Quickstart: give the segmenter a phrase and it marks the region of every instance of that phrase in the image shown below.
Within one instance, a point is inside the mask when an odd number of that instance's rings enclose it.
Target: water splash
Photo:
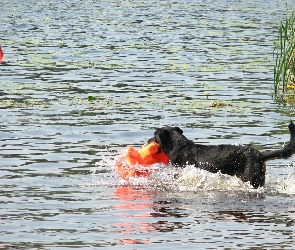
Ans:
[[[295,195],[295,167],[288,167],[287,171],[288,171],[286,178],[278,177],[272,177],[269,173],[266,177],[266,183],[265,187],[254,189],[251,185],[234,176],[227,175],[220,173],[213,173],[190,166],[183,168],[176,168],[171,165],[157,164],[153,164],[153,173],[150,178],[142,177],[137,178],[133,177],[126,181],[120,178],[115,168],[116,158],[112,159],[105,157],[101,161],[96,163],[96,168],[93,172],[94,179],[91,185],[101,186],[100,185],[117,187],[120,186],[128,186],[141,187],[152,190],[163,190],[181,192],[225,191],[244,192],[249,193],[266,194],[277,195],[281,194],[286,195]]]
[[[295,169],[293,165],[291,165],[286,168],[286,178],[278,177],[273,177],[268,175],[266,181],[266,189],[269,193],[278,194],[290,195],[291,196],[295,195]]]
[[[94,179],[91,185],[96,186],[120,186],[125,184],[125,181],[121,178],[120,178],[115,169],[116,159],[112,159],[107,157],[102,157],[102,160],[101,160],[95,164],[96,168],[94,169],[92,174],[93,174]]]
[[[193,166],[188,166],[179,172],[179,176],[174,183],[174,188],[180,191],[213,191],[217,190],[221,191],[244,190],[252,189],[252,186],[250,184],[242,182],[239,178],[226,175],[219,173],[211,173],[207,171],[200,169],[196,168]]]

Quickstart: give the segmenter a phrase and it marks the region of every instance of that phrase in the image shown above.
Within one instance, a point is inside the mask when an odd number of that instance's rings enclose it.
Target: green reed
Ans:
[[[295,11],[293,11],[289,16],[286,12],[286,20],[281,22],[278,34],[277,40],[275,41],[274,52],[274,57],[276,58],[276,62],[274,68],[274,82],[275,94],[280,94],[278,93],[284,94],[291,91],[295,93],[295,26],[294,28],[295,22]]]

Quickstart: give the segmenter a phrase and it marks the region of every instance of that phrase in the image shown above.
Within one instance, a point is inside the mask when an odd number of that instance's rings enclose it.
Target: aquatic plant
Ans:
[[[289,16],[287,11],[285,20],[281,22],[279,29],[277,40],[275,41],[274,48],[274,55],[276,62],[274,68],[274,88],[276,94],[295,94],[295,25],[295,11],[293,10]]]

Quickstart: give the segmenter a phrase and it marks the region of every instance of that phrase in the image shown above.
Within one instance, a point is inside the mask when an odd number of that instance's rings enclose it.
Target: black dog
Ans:
[[[295,151],[295,126],[293,122],[290,122],[289,127],[291,137],[290,141],[283,149],[279,150],[261,152],[255,149],[246,146],[224,145],[208,145],[194,144],[193,141],[189,140],[183,135],[183,131],[177,127],[167,127],[156,129],[154,135],[155,136],[148,141],[154,141],[159,144],[162,151],[167,154],[172,164],[176,166],[183,167],[187,165],[193,165],[196,167],[215,173],[219,172],[241,178],[245,182],[250,181],[251,185],[255,188],[265,185],[265,176],[266,168],[265,161],[278,158],[289,158]]]

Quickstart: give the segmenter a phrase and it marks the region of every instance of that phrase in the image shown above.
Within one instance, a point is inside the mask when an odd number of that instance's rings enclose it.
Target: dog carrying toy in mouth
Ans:
[[[249,182],[255,188],[262,187],[265,185],[266,161],[276,159],[288,158],[295,154],[295,124],[291,121],[288,127],[290,134],[290,141],[284,145],[284,147],[276,150],[260,151],[257,150],[248,146],[226,144],[214,145],[204,145],[195,143],[184,136],[182,130],[178,127],[172,127],[168,126],[156,129],[154,133],[154,137],[149,140],[149,142],[156,142],[164,153],[169,157],[171,165],[183,168],[189,165],[214,173],[220,172],[227,175],[236,176],[244,182]]]
[[[132,146],[128,146],[126,154],[119,157],[116,163],[116,169],[119,174],[123,179],[127,180],[131,177],[147,177],[151,175],[152,169],[148,167],[156,163],[161,163],[168,164],[169,160],[168,156],[163,152],[161,150],[159,146],[155,141],[150,143],[146,144],[138,151]]]

